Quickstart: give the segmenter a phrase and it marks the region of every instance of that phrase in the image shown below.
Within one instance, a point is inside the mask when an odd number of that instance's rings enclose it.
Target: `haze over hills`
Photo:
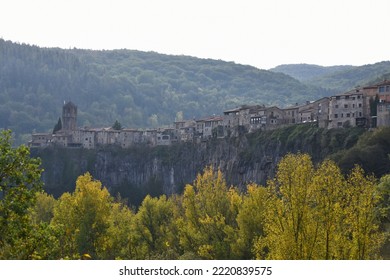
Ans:
[[[78,126],[105,127],[110,126],[117,120],[125,127],[137,128],[157,127],[171,124],[180,111],[186,119],[221,114],[225,110],[245,104],[255,104],[276,105],[281,107],[316,99],[333,94],[341,85],[348,89],[367,80],[376,79],[390,71],[390,62],[384,62],[366,66],[347,68],[332,68],[324,76],[316,75],[317,82],[313,82],[313,78],[301,81],[288,75],[223,61],[183,56],[162,55],[157,53],[127,50],[98,51],[74,49],[43,48],[6,41],[0,38],[0,128],[9,128],[15,132],[19,143],[28,142],[31,132],[46,132],[52,130],[60,115],[63,102],[71,100],[78,106]],[[344,71],[331,72],[336,69]]]
[[[379,82],[390,77],[390,61],[384,61],[373,64],[358,66],[343,65],[341,66],[328,66],[328,67],[316,65],[304,64],[297,64],[281,65],[269,70],[272,71],[286,74],[297,79],[307,85],[313,85],[339,93],[341,93],[357,86],[363,86],[372,83]]]
[[[309,81],[313,79],[340,72],[354,68],[353,66],[347,65],[333,66],[329,66],[329,67],[311,64],[284,64],[268,70],[275,72],[283,73],[288,75],[302,82]]]

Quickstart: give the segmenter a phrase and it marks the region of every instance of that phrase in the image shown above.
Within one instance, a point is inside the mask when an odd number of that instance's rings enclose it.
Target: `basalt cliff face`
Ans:
[[[65,192],[74,190],[75,182],[78,176],[88,172],[96,179],[100,180],[114,196],[120,193],[121,197],[127,199],[130,204],[139,205],[146,194],[154,195],[180,193],[186,184],[191,184],[207,165],[222,170],[228,184],[243,188],[250,182],[265,184],[266,180],[274,176],[278,162],[287,153],[303,152],[311,154],[314,162],[322,160],[328,155],[346,146],[355,144],[361,132],[354,133],[352,138],[349,130],[330,131],[317,128],[312,124],[286,128],[278,130],[243,135],[226,139],[213,139],[198,144],[188,143],[181,143],[170,146],[149,147],[145,146],[136,146],[128,149],[112,146],[107,146],[92,150],[84,149],[67,149],[61,148],[31,149],[31,155],[42,159],[43,177],[46,191],[57,197]]]

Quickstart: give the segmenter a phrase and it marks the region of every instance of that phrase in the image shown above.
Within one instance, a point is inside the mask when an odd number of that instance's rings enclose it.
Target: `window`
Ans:
[[[383,86],[381,86],[378,88],[379,92],[380,93],[386,92],[385,91],[385,87]]]
[[[340,100],[340,96],[336,96],[336,100]]]
[[[341,118],[343,118],[344,117],[342,112],[341,114]]]
[[[362,104],[360,103],[358,105],[360,109],[362,106]]]
[[[334,118],[338,118],[338,114],[336,114],[335,113]]]
[[[253,124],[257,124],[261,122],[261,118],[259,117],[253,117],[252,119],[251,117],[250,123]]]
[[[344,108],[348,108],[348,104],[344,104]]]
[[[345,96],[345,99],[349,99],[350,96]]]
[[[352,104],[352,107],[355,108],[355,104]]]
[[[335,108],[338,108],[339,107],[337,103],[335,106]]]
[[[347,113],[346,116],[347,117],[349,118],[350,117],[350,113]]]

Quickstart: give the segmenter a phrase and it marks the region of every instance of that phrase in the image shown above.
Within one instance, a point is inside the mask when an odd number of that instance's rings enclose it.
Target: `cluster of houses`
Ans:
[[[312,122],[323,128],[339,128],[356,126],[369,128],[374,127],[390,126],[390,81],[386,80],[378,84],[364,87],[359,87],[342,94],[322,98],[318,100],[284,108],[279,108],[275,106],[269,107],[262,105],[244,105],[238,108],[224,111],[222,116],[215,116],[193,120],[184,120],[176,121],[170,128],[146,129],[123,129],[117,130],[113,128],[77,128],[77,106],[70,101],[63,106],[61,129],[52,133],[32,133],[32,139],[29,143],[29,147],[45,147],[55,145],[66,147],[80,147],[92,149],[102,145],[118,145],[125,148],[140,144],[146,144],[151,146],[168,145],[178,142],[201,142],[213,137],[222,138],[234,136],[240,133],[249,133],[258,130],[269,130],[285,126]]]

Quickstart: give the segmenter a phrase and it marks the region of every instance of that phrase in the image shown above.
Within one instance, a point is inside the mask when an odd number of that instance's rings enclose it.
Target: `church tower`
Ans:
[[[77,106],[71,102],[70,101],[63,106],[62,119],[62,130],[69,131],[76,130],[77,126]]]

